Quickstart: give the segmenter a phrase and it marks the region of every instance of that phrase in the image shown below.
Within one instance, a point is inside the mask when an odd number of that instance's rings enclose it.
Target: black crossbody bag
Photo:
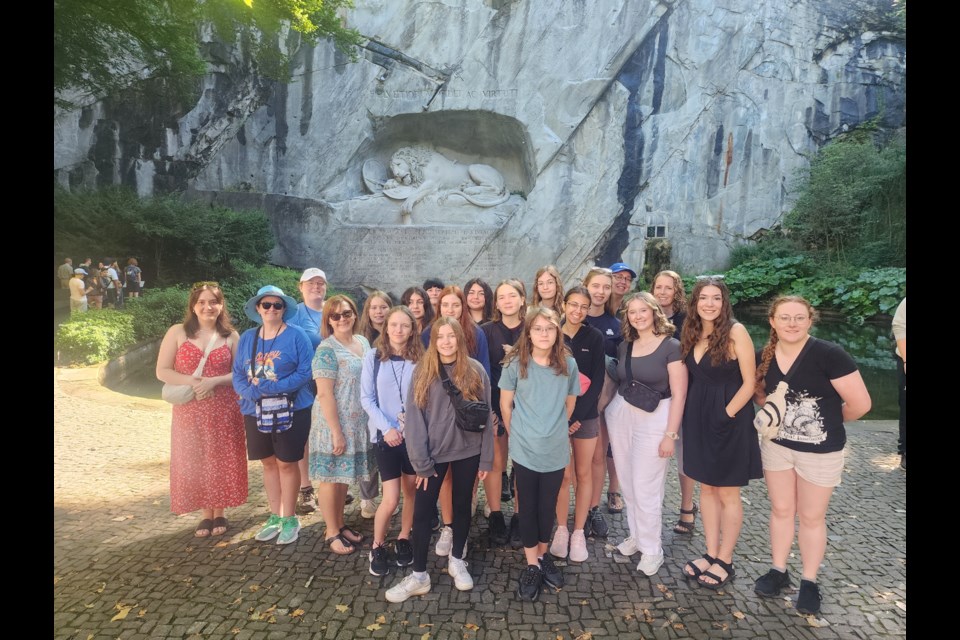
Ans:
[[[464,399],[462,392],[450,379],[442,362],[439,362],[440,377],[445,390],[449,396],[454,407],[456,415],[456,426],[463,431],[481,433],[485,430],[489,419],[490,405],[483,401],[473,401]]]

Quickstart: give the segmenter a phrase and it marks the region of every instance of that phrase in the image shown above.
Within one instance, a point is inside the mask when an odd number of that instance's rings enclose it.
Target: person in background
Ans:
[[[108,270],[109,283],[107,287],[107,298],[108,304],[112,305],[115,309],[119,309],[123,307],[123,292],[122,285],[119,279],[119,268],[116,260],[112,258],[104,258],[104,263]]]
[[[195,398],[181,405],[172,405],[170,460],[170,509],[178,515],[200,510],[203,516],[194,533],[195,537],[221,536],[228,530],[225,508],[242,506],[248,498],[248,473],[243,416],[232,383],[232,366],[237,357],[238,334],[233,328],[222,291],[216,282],[197,282],[191,289],[183,322],[170,327],[162,340],[156,366],[156,378],[164,383],[192,385]],[[209,346],[209,352],[200,377],[192,377]]]
[[[613,286],[611,294],[607,304],[607,308],[612,315],[619,318],[619,314],[623,299],[631,289],[633,281],[636,279],[637,275],[628,265],[622,262],[613,263],[610,268],[613,278]]]
[[[562,316],[564,293],[561,278],[558,269],[553,265],[548,265],[540,268],[536,273],[533,300],[533,306],[543,306],[554,310],[558,315]]]
[[[70,289],[69,284],[74,275],[74,269],[72,259],[68,257],[66,257],[63,264],[60,265],[58,269],[58,278],[60,282],[60,289]]]
[[[88,287],[85,281],[86,271],[81,268],[75,268],[73,277],[68,284],[70,292],[70,308],[71,314],[78,313],[82,313],[88,311],[88,303],[87,294],[93,289]]]
[[[441,366],[451,382],[462,394],[465,400],[490,402],[490,383],[484,368],[467,354],[462,325],[453,317],[441,317],[432,325],[429,346],[415,367],[412,382],[405,396],[405,440],[410,461],[417,475],[413,533],[414,560],[412,572],[386,592],[386,600],[395,603],[403,602],[412,596],[423,595],[431,590],[431,581],[426,569],[431,533],[431,523],[442,482],[447,475],[452,475],[454,492],[453,537],[447,568],[457,590],[471,590],[475,584],[464,559],[470,520],[471,491],[476,476],[482,481],[491,468],[493,457],[492,411],[482,432],[465,431],[456,426],[456,410],[441,378]]]
[[[896,348],[898,375],[899,425],[898,452],[901,456],[900,468],[906,471],[906,298],[904,298],[898,306],[893,317],[892,328],[896,342]]]
[[[401,305],[408,307],[417,321],[417,326],[416,331],[418,336],[429,328],[435,316],[433,307],[429,302],[429,298],[424,290],[419,287],[410,287],[404,291],[401,297]]]
[[[761,407],[780,383],[786,383],[785,408],[778,433],[773,439],[763,439],[761,446],[762,465],[771,505],[769,525],[772,560],[771,570],[756,581],[754,592],[763,597],[776,597],[791,583],[787,566],[793,544],[796,522],[799,516],[798,542],[802,566],[802,572],[796,608],[802,614],[816,614],[820,612],[821,596],[817,579],[818,570],[825,556],[827,541],[826,515],[834,488],[840,484],[844,465],[845,422],[859,419],[871,408],[871,399],[854,361],[839,345],[810,336],[809,331],[816,320],[816,310],[800,296],[783,296],[774,301],[769,310],[770,338],[757,358],[754,399]]]
[[[706,552],[702,557],[687,562],[683,570],[686,580],[695,580],[702,587],[718,591],[735,576],[733,555],[743,522],[741,487],[762,476],[758,436],[753,424],[756,362],[753,343],[745,327],[734,319],[729,292],[721,276],[704,276],[698,279],[691,295],[681,339],[681,351],[690,377],[681,430],[684,455],[684,473],[701,484],[701,506]]]
[[[383,486],[383,497],[375,515],[373,540],[369,558],[369,570],[372,575],[380,576],[388,574],[390,564],[386,546],[386,537],[391,516],[398,505],[401,491],[404,497],[400,531],[394,544],[396,565],[402,568],[413,563],[413,549],[410,539],[413,522],[416,474],[411,465],[404,440],[405,422],[404,403],[411,384],[413,370],[423,353],[421,341],[414,331],[416,323],[408,308],[399,306],[388,310],[384,332],[364,358],[361,380],[361,403],[368,416],[368,428]]]
[[[545,307],[532,307],[525,318],[523,334],[508,356],[499,382],[501,415],[510,438],[510,456],[513,461],[518,497],[522,500],[525,514],[520,524],[526,566],[521,572],[516,593],[518,599],[532,602],[539,598],[543,582],[557,590],[565,585],[563,575],[547,552],[555,518],[556,504],[565,469],[570,460],[569,436],[578,426],[570,420],[580,388],[577,365],[560,336],[560,320],[556,312]]]
[[[666,317],[675,327],[674,338],[679,340],[686,315],[686,299],[683,282],[679,274],[670,270],[664,270],[655,275],[651,288],[651,292],[657,300]],[[695,529],[696,517],[698,508],[694,500],[695,482],[683,473],[682,440],[677,440],[676,445],[677,468],[681,497],[679,517],[672,530],[677,534],[692,534]]]
[[[245,303],[244,310],[248,318],[259,325],[243,333],[238,344],[232,371],[234,388],[240,397],[240,408],[244,418],[248,459],[262,461],[263,481],[270,512],[269,517],[254,537],[258,541],[264,542],[276,538],[277,544],[286,545],[297,540],[301,524],[294,511],[300,486],[299,461],[304,454],[306,441],[309,435],[311,410],[314,396],[310,388],[312,348],[309,338],[301,328],[288,323],[295,313],[296,301],[276,286],[266,285]],[[292,406],[292,424],[284,432],[262,433],[257,424],[258,404],[264,397],[287,395]]]
[[[494,298],[493,293],[489,285],[483,280],[479,278],[475,278],[468,281],[463,289],[466,296],[468,309],[473,320],[479,326],[491,321],[494,314]]]
[[[89,290],[88,296],[88,307],[92,309],[101,309],[105,290],[105,278],[101,277],[101,272],[97,271],[92,268],[85,268],[89,274],[86,280],[86,285]]]
[[[314,352],[322,340],[321,329],[323,322],[323,307],[327,290],[327,280],[325,272],[318,268],[307,268],[301,275],[298,286],[302,301],[296,307],[296,313],[289,319],[289,324],[299,327],[304,331],[310,340]],[[298,463],[299,467],[301,486],[297,498],[296,513],[303,515],[314,513],[318,507],[316,494],[310,478],[310,455],[308,438],[304,446],[304,454]],[[315,396],[315,383],[311,380],[310,387]]]
[[[128,263],[124,271],[125,279],[125,287],[127,296],[133,298],[139,297],[141,289],[142,279],[142,272],[139,266],[136,258],[132,257],[128,259]]]
[[[439,278],[428,278],[423,284],[423,290],[426,292],[433,310],[433,317],[438,317],[440,314],[439,304],[442,291],[445,287],[444,283]]]

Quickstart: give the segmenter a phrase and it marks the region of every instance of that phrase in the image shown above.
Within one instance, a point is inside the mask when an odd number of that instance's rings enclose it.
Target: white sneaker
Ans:
[[[658,570],[662,565],[664,560],[663,553],[659,554],[643,554],[642,558],[637,567],[637,570],[648,576],[652,576],[656,574]]]
[[[375,517],[378,505],[372,500],[367,500],[361,499],[360,504],[360,514],[363,519],[372,519]]]
[[[451,555],[448,560],[447,572],[453,578],[455,586],[458,590],[463,591],[471,590],[474,586],[474,582],[472,577],[467,570],[467,564],[463,559],[458,559]]]
[[[568,530],[566,526],[558,526],[554,535],[553,540],[549,548],[549,552],[554,556],[558,558],[567,558],[569,539],[570,539]]]
[[[615,548],[624,556],[630,556],[636,554],[639,550],[633,537],[628,537]]]
[[[431,590],[431,583],[429,575],[425,574],[422,580],[418,578],[412,573],[403,578],[399,583],[388,589],[385,595],[387,602],[400,603],[406,601],[409,597],[423,595],[427,593]]]
[[[583,529],[573,531],[570,542],[569,560],[576,562],[583,562],[587,560],[589,556],[587,548],[585,535]]]
[[[435,548],[436,555],[441,556],[448,556],[452,550],[453,538],[453,532],[451,527],[444,526],[441,530],[439,538]]]

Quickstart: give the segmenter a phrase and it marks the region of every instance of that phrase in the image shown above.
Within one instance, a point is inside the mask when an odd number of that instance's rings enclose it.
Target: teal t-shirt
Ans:
[[[498,385],[500,389],[515,391],[509,445],[509,454],[512,459],[527,468],[539,472],[549,472],[565,468],[569,462],[569,448],[568,423],[565,404],[568,396],[577,396],[581,392],[577,364],[573,357],[567,355],[568,376],[558,376],[552,368],[539,365],[531,359],[527,369],[527,378],[519,379],[519,362],[514,358],[503,369]]]

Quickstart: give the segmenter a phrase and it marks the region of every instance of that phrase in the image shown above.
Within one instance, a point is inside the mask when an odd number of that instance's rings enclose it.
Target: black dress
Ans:
[[[689,382],[681,431],[683,450],[683,473],[699,482],[713,486],[746,486],[749,480],[763,478],[758,434],[752,423],[755,415],[753,403],[749,402],[731,419],[724,408],[742,386],[743,381],[737,360],[730,360],[718,366],[713,365],[708,352],[697,364],[692,349],[684,360],[689,372]]]

